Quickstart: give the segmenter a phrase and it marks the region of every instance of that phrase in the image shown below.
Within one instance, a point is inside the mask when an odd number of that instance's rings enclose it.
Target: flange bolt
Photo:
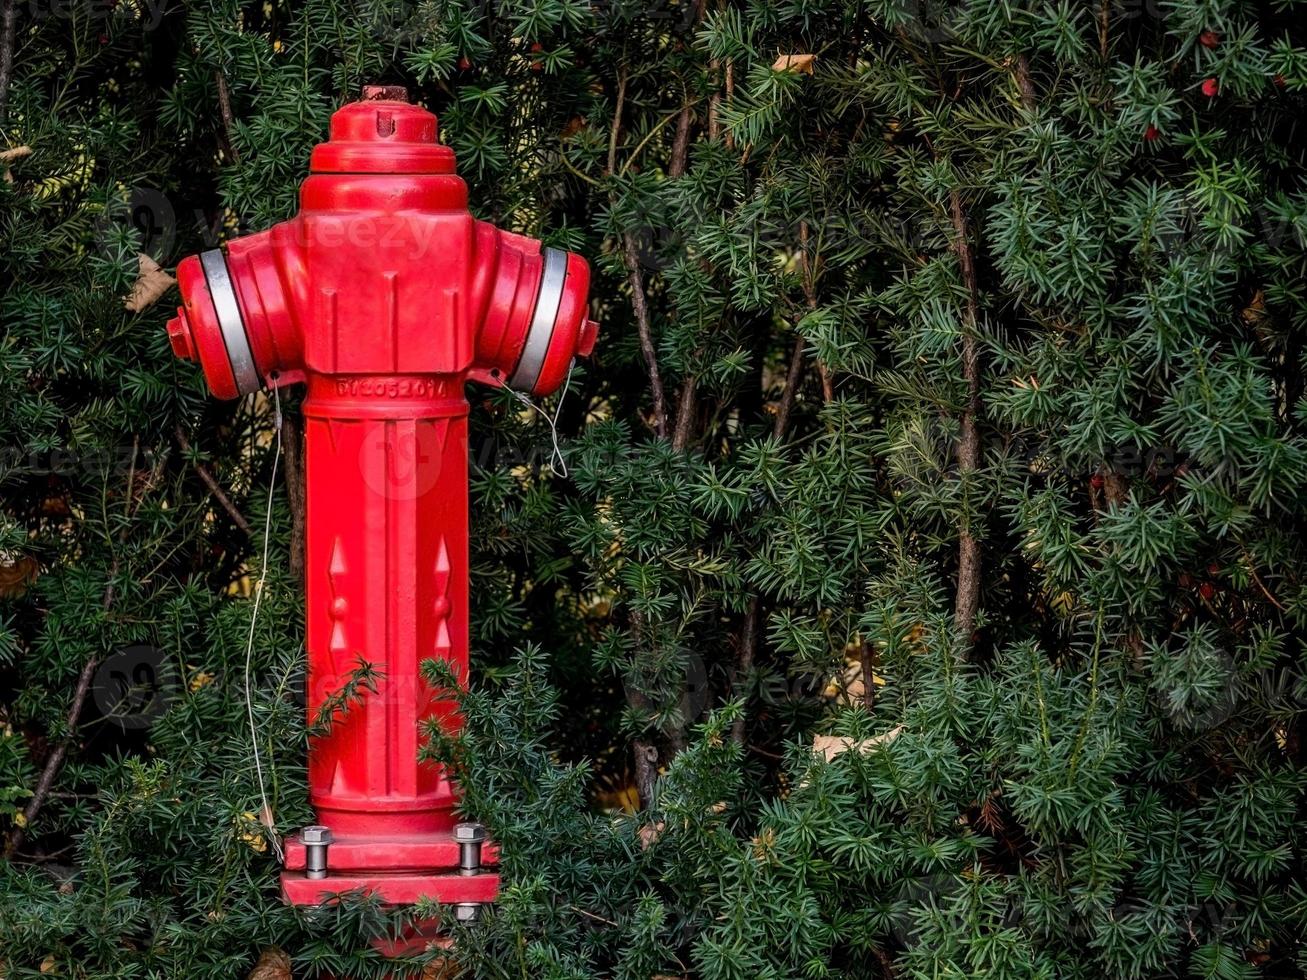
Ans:
[[[309,826],[302,828],[300,836],[305,847],[306,865],[306,877],[310,879],[323,879],[327,877],[328,859],[328,849],[333,839],[331,831],[326,826]]]
[[[470,923],[475,922],[480,918],[481,910],[480,904],[476,903],[459,903],[454,905],[454,918],[456,922],[463,923]]]
[[[459,871],[462,876],[474,876],[480,874],[482,869],[481,854],[482,846],[487,837],[486,829],[482,824],[474,822],[464,822],[456,825],[454,829],[454,839],[459,843]]]

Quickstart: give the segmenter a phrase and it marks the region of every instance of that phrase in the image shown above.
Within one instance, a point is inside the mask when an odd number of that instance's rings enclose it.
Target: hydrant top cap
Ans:
[[[346,105],[333,114],[330,124],[330,140],[317,146],[312,153],[310,169],[315,173],[425,174],[449,174],[454,172],[455,161],[452,149],[439,143],[439,130],[436,116],[422,107],[408,103],[401,88],[369,87],[361,100]]]

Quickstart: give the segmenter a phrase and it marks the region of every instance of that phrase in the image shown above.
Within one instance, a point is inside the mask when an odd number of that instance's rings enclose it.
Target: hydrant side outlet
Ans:
[[[213,395],[229,399],[272,385],[306,381],[307,569],[308,719],[350,691],[350,709],[337,709],[327,734],[312,740],[309,752],[310,799],[321,823],[288,842],[283,890],[291,901],[315,904],[324,894],[366,887],[395,904],[427,897],[450,903],[488,901],[498,880],[493,874],[463,875],[481,842],[454,838],[456,789],[441,769],[417,762],[425,725],[458,726],[453,701],[427,686],[418,669],[425,658],[443,658],[463,680],[467,675],[468,591],[467,380],[506,384],[541,396],[560,387],[574,358],[590,353],[596,328],[587,315],[589,268],[584,259],[473,219],[451,149],[439,142],[437,118],[390,87],[375,87],[332,117],[329,141],[314,149],[297,216],[265,231],[237,239],[178,265],[182,304],[167,330],[176,355],[199,362]],[[376,670],[375,693],[356,683],[361,662]]]

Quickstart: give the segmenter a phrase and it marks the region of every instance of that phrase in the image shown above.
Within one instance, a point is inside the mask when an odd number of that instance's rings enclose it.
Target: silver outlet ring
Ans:
[[[262,385],[246,332],[224,254],[220,248],[201,252],[199,257],[214,306],[238,392],[243,395],[259,389]]]
[[[567,269],[567,253],[553,248],[544,248],[544,262],[541,283],[534,314],[525,344],[516,369],[509,381],[509,387],[530,393],[534,390],[548,353],[561,301]]]

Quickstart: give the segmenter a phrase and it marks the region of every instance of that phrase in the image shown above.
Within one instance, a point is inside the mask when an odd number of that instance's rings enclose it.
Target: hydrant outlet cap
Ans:
[[[370,86],[364,89],[363,99],[346,105],[333,114],[330,124],[330,139],[313,150],[310,163],[311,172],[343,174],[453,174],[456,159],[451,148],[440,143],[437,117],[422,107],[408,103],[405,89],[397,86]]]

